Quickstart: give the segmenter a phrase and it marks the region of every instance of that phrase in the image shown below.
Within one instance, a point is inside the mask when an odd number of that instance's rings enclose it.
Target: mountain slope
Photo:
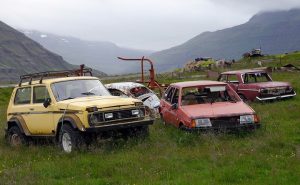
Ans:
[[[139,57],[150,54],[150,51],[137,50],[118,47],[118,46],[110,42],[92,41],[86,41],[82,40],[72,37],[67,37],[59,36],[54,34],[44,33],[37,31],[22,30],[23,33],[29,37],[42,45],[46,48],[54,52],[59,54],[65,58],[69,62],[75,64],[81,64],[83,63],[92,67],[99,70],[104,71],[109,74],[115,74],[135,72],[139,70],[139,65],[136,63],[121,62],[117,60],[117,56],[130,57]]]
[[[261,47],[264,53],[271,54],[287,52],[296,50],[300,50],[300,9],[294,9],[289,11],[269,12],[261,13],[254,16],[246,23],[241,25],[226,29],[213,32],[205,32],[195,37],[181,45],[162,51],[154,53],[149,57],[159,63],[160,70],[167,70],[176,67],[181,67],[188,61],[198,57],[212,57],[218,59],[220,58],[233,59],[241,58],[242,54],[252,49]]]
[[[62,57],[47,50],[39,44],[25,36],[25,35],[16,30],[11,27],[0,21],[0,81],[5,82],[14,82],[18,80],[20,75],[30,73],[53,70],[61,70],[72,69],[76,67],[64,61]]]

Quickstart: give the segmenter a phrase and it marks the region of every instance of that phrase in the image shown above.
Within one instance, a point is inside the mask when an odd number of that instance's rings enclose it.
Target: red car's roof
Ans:
[[[222,74],[240,74],[251,73],[266,72],[266,71],[259,69],[245,69],[243,70],[229,71],[221,73]]]
[[[201,81],[190,81],[182,82],[172,83],[171,86],[175,86],[180,88],[189,87],[199,86],[208,85],[226,85],[226,83],[216,81],[212,81],[205,80]]]

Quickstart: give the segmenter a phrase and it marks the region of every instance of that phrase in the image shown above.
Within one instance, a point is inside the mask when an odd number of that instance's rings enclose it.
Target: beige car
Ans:
[[[148,135],[148,125],[154,122],[145,112],[144,104],[139,100],[131,98],[124,98],[112,96],[103,85],[98,78],[89,76],[64,77],[45,79],[41,76],[40,80],[32,81],[31,77],[29,82],[21,82],[13,91],[7,111],[6,137],[11,145],[27,144],[29,138],[40,137],[52,137],[57,140],[65,152],[71,152],[92,137],[96,136],[100,133],[111,131],[119,131],[122,133],[131,133],[142,135]]]

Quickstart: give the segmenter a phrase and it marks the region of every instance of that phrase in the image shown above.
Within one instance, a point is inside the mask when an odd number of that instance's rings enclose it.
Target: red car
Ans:
[[[209,129],[234,128],[246,127],[247,128],[255,128],[259,126],[259,119],[254,110],[242,101],[235,91],[226,83],[213,81],[192,81],[190,82],[185,82],[173,83],[168,87],[160,104],[160,111],[161,117],[165,123],[174,125],[177,127],[187,130]]]
[[[295,96],[296,94],[290,83],[284,82],[276,82],[272,81],[272,79],[268,74],[268,73],[262,70],[240,70],[238,71],[231,71],[225,72],[220,74],[218,81],[225,82],[229,84],[238,94],[243,100],[248,100],[252,101],[257,100],[261,101],[278,99],[289,98]]]

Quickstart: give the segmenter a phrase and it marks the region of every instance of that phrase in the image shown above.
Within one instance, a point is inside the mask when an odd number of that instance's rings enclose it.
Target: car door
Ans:
[[[250,75],[246,73],[241,76],[241,77],[243,81],[244,82],[239,85],[238,93],[243,95],[246,99],[250,100],[254,100],[258,94],[259,94],[257,89],[254,86],[255,82],[256,82],[254,78],[251,78],[251,75]]]
[[[12,106],[14,111],[11,114],[15,116],[21,117],[25,122],[25,123],[28,128],[28,125],[27,125],[30,121],[30,115],[31,97],[31,90],[32,90],[31,86],[26,86],[28,87],[21,87],[17,89],[15,95]],[[29,129],[30,133],[32,132]],[[24,126],[23,124],[22,126]]]
[[[168,111],[169,111],[169,121],[170,123],[176,125],[177,127],[179,118],[178,111],[178,107],[179,103],[178,105],[179,93],[179,89],[177,88],[175,88],[174,92],[171,99],[171,106]],[[173,105],[176,104],[176,108],[173,108],[172,105]]]
[[[169,111],[171,108],[171,100],[174,93],[175,89],[174,87],[169,87],[167,90],[165,95],[162,101],[161,108],[161,113],[165,122],[170,123],[170,111]]]
[[[46,86],[42,85],[37,85],[39,86],[33,86],[32,91],[32,104],[30,104],[30,113],[28,119],[28,123],[27,121],[28,128],[32,134],[37,135],[53,135],[54,133],[53,113],[53,109],[51,105],[49,107],[45,108],[43,104],[45,100],[50,98],[48,90]]]

